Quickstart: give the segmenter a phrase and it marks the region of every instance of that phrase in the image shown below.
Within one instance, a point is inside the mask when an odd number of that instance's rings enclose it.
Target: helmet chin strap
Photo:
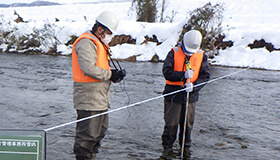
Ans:
[[[186,55],[191,56],[193,53],[194,55],[194,53],[187,51],[184,45],[184,41],[182,41],[181,47],[183,51]]]
[[[102,27],[102,31],[100,35],[105,34],[105,31]]]
[[[102,27],[102,31],[99,35],[100,41],[102,39],[101,36],[103,34],[105,34],[105,31]]]

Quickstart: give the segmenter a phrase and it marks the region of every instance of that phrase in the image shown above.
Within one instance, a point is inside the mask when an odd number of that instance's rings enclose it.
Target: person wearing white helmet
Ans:
[[[113,32],[115,35],[117,27],[119,22],[117,17],[113,14],[111,12],[105,11],[96,18],[96,25],[92,28],[93,31],[100,26],[104,29],[101,33],[105,33],[104,34],[100,34],[100,37],[103,43],[107,44],[111,41]],[[104,31],[108,30],[107,31],[107,32]],[[104,37],[101,36],[105,35],[104,36]]]
[[[109,98],[109,90],[111,82],[116,83],[122,81],[125,75],[122,71],[114,69],[110,69],[108,57],[109,55],[109,50],[108,45],[112,38],[112,33],[115,33],[118,25],[118,18],[113,13],[105,11],[98,16],[92,30],[84,32],[74,43],[72,49],[72,67],[74,84],[73,85],[74,90],[73,95],[74,108],[76,109],[77,115],[77,119],[81,119],[87,117],[96,115],[107,111],[110,105]],[[96,159],[96,154],[100,146],[101,141],[104,137],[108,128],[108,114],[104,114],[90,119],[79,122],[76,125],[76,131],[74,147],[74,153],[76,156],[76,160],[92,160]]]
[[[207,57],[204,53],[200,48],[202,37],[200,32],[196,30],[190,30],[184,34],[183,38],[181,43],[171,49],[171,50],[167,55],[163,65],[163,74],[166,80],[165,88],[163,94],[165,94],[186,88],[184,89],[186,90],[172,95],[165,96],[164,101],[164,119],[165,123],[164,130],[162,136],[162,144],[164,150],[162,156],[165,157],[170,157],[174,156],[172,147],[174,142],[177,138],[177,131],[179,126],[179,144],[181,148],[184,143],[184,156],[188,156],[188,150],[191,145],[191,132],[194,123],[195,107],[196,102],[198,101],[199,91],[204,85],[193,87],[193,86],[201,83],[206,82],[210,79],[210,71],[208,62]],[[185,138],[185,142],[183,143],[183,136],[184,124],[185,116],[186,104],[188,104]],[[187,100],[187,94],[189,94],[188,101]]]

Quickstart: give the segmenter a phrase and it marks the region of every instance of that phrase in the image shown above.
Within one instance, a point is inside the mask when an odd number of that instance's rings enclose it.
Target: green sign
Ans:
[[[46,145],[45,140],[46,142],[46,136],[44,131],[34,131],[12,130],[0,130],[0,159],[3,160],[45,160],[46,151]]]

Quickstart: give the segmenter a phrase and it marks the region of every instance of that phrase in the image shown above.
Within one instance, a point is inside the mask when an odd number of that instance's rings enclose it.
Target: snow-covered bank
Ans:
[[[243,0],[232,1],[220,0],[180,0],[176,1],[168,0],[168,4],[164,16],[166,17],[171,15],[173,10],[175,15],[172,23],[144,23],[136,22],[136,17],[135,12],[131,8],[131,2],[90,4],[68,4],[56,6],[34,7],[5,8],[1,9],[0,14],[2,20],[0,30],[16,32],[19,35],[31,33],[35,30],[44,31],[48,26],[48,31],[51,30],[60,43],[57,49],[64,54],[71,54],[71,47],[65,45],[70,39],[71,35],[79,35],[86,30],[91,29],[97,15],[103,11],[108,10],[116,13],[120,20],[120,24],[117,31],[119,35],[123,34],[131,36],[136,39],[136,45],[128,44],[117,45],[111,48],[116,58],[126,58],[137,55],[137,61],[145,61],[150,60],[156,53],[162,61],[170,49],[174,46],[178,40],[182,27],[187,21],[190,12],[210,2],[214,4],[218,2],[224,4],[224,16],[222,25],[223,31],[226,35],[226,40],[234,41],[234,45],[230,48],[220,51],[220,54],[213,59],[212,63],[216,65],[262,68],[274,70],[280,70],[280,51],[276,51],[270,52],[264,48],[258,49],[251,49],[247,46],[257,40],[263,39],[267,42],[273,44],[275,48],[280,48],[280,42],[278,39],[280,35],[280,12],[277,7],[280,6],[280,1],[276,0],[271,0],[268,2],[264,0],[253,0],[249,1]],[[150,42],[142,44],[146,35],[150,37],[155,34],[162,44],[158,45],[154,43]],[[54,39],[50,39],[37,48],[45,51],[49,50],[54,43]],[[16,23],[13,21],[16,17],[13,12],[16,11],[28,23]],[[8,45],[2,44],[0,47],[4,51]],[[47,37],[49,33],[45,33]]]

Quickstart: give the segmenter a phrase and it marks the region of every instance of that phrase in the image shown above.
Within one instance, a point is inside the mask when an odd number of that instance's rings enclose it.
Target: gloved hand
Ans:
[[[110,79],[113,83],[117,83],[121,81],[121,79],[122,81],[125,76],[125,74],[123,74],[123,71],[115,70],[117,69],[113,69],[111,70],[112,74]]]
[[[185,79],[191,79],[193,76],[193,70],[191,68],[190,70],[186,70],[185,73]]]
[[[186,83],[185,86],[186,89],[185,92],[192,92],[193,90],[193,83]]]

